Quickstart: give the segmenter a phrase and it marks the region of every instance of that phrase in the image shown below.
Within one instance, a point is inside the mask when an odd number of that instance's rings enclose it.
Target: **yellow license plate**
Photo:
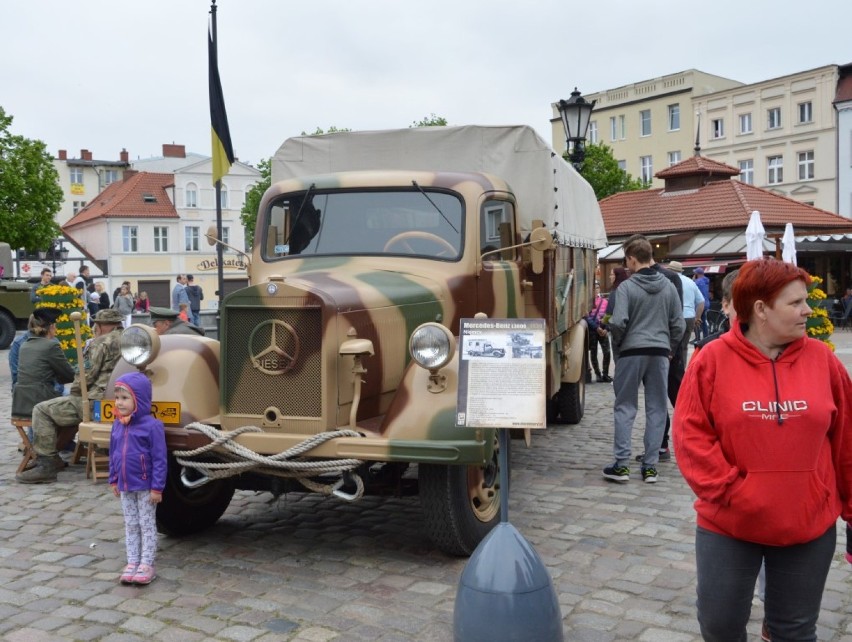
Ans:
[[[180,423],[180,402],[153,402],[151,414],[156,418],[162,421],[166,424],[176,425]],[[115,405],[113,400],[100,400],[94,402],[94,415],[93,419],[97,422],[106,423],[112,423],[115,418]]]

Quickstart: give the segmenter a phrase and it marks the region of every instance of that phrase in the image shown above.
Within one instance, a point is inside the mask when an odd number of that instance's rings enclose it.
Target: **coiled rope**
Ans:
[[[329,495],[334,494],[353,501],[363,495],[364,485],[360,475],[350,472],[365,462],[356,459],[316,460],[294,460],[325,442],[339,437],[363,437],[360,433],[350,430],[341,430],[319,433],[280,453],[269,456],[259,454],[236,442],[235,438],[241,434],[263,432],[261,428],[254,426],[244,426],[228,432],[221,431],[212,426],[195,422],[184,427],[202,432],[211,442],[190,451],[176,451],[172,453],[181,466],[194,469],[209,479],[222,479],[250,471],[294,479],[313,492]],[[309,478],[332,473],[349,473],[346,477],[356,484],[356,492],[352,495],[339,491],[343,481],[333,484],[320,484]],[[194,460],[195,457],[211,453],[215,450],[216,457],[228,461],[207,462]]]

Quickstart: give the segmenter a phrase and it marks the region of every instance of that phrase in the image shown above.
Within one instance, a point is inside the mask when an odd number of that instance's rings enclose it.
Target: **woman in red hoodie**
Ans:
[[[748,261],[740,270],[732,290],[737,319],[730,331],[704,348],[690,362],[678,396],[673,425],[675,451],[682,474],[696,495],[697,528],[696,543],[698,620],[704,640],[745,641],[755,583],[762,561],[766,568],[765,616],[769,635],[782,640],[816,640],[816,625],[826,578],[835,549],[837,516],[852,523],[852,385],[848,372],[825,343],[806,337],[806,320],[811,311],[806,302],[810,275],[796,266],[774,260]]]

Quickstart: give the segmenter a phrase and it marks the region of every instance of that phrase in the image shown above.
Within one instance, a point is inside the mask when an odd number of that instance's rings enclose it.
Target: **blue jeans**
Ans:
[[[750,615],[755,584],[762,562],[765,562],[766,574],[765,615],[773,641],[815,641],[817,624],[823,591],[836,543],[836,528],[833,524],[823,535],[807,543],[783,547],[767,546],[735,539],[698,527],[696,532],[697,592],[698,621],[704,641],[733,642],[747,642],[746,628]]]

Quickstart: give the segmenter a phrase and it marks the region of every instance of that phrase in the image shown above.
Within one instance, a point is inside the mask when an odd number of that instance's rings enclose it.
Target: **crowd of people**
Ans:
[[[624,243],[625,265],[612,273],[614,285],[604,306],[597,295],[589,315],[590,349],[598,350],[602,327],[609,335],[614,362],[613,463],[603,469],[604,479],[621,484],[630,481],[631,433],[641,386],[645,395],[645,452],[637,457],[644,482],[657,482],[657,462],[669,459],[666,393],[673,409],[672,436],[678,469],[695,494],[696,527],[697,613],[702,638],[714,641],[745,640],[756,584],[764,604],[763,640],[815,640],[822,595],[836,544],[838,517],[846,522],[847,560],[852,565],[852,387],[847,369],[825,343],[807,336],[809,274],[801,268],[775,259],[752,260],[726,275],[721,286],[721,306],[727,320],[711,335],[706,323],[710,287],[702,269],[695,270],[692,280],[683,275],[683,264],[673,260],[666,268],[654,263],[650,244],[638,234]],[[598,373],[596,353],[590,358],[600,381],[607,375],[608,351],[604,349],[604,370]],[[694,349],[687,368],[688,343],[694,334]]]
[[[102,284],[93,282],[85,265],[78,273],[68,271],[60,284],[79,289],[95,336],[82,347],[83,358],[76,368],[69,363],[56,338],[57,307],[38,306],[30,316],[27,330],[15,339],[9,352],[9,363],[12,376],[12,416],[30,421],[29,436],[36,459],[14,478],[21,484],[48,484],[56,481],[58,473],[66,467],[74,449],[74,439],[83,415],[83,389],[89,401],[106,399],[110,380],[120,357],[120,336],[136,311],[149,313],[154,330],[160,335],[184,334],[204,336],[203,329],[181,318],[182,305],[175,309],[151,306],[145,291],[134,297],[127,280],[114,292],[112,303]],[[126,544],[127,564],[119,578],[123,584],[147,585],[155,578],[154,562],[157,538],[154,508],[161,500],[165,484],[166,453],[163,423],[151,416],[152,389],[150,380],[142,373],[120,376],[114,384],[116,419],[111,432],[109,480],[113,493],[120,498],[126,525]],[[174,298],[198,317],[203,290],[192,283],[192,275],[179,275]],[[30,293],[34,304],[43,303],[43,289],[53,283],[52,270],[44,269]]]

